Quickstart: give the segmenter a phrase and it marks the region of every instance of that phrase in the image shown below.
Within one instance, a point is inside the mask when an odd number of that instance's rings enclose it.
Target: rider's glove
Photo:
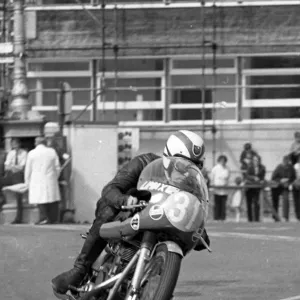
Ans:
[[[121,221],[121,222],[125,220],[131,216],[132,214],[132,210],[128,210],[130,211],[120,211],[115,219],[115,221]],[[138,199],[132,196],[129,196],[127,200],[124,205],[127,206],[129,206],[137,204],[138,200]]]
[[[129,197],[127,200],[127,201],[126,205],[129,206],[134,205],[138,203],[138,199],[136,197],[130,196]]]

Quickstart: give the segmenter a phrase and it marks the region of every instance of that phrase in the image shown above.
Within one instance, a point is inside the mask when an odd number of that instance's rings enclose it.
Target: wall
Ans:
[[[73,165],[71,184],[71,199],[73,200],[76,211],[76,221],[82,222],[87,221],[91,222],[94,218],[95,214],[96,202],[100,197],[102,189],[113,177],[117,170],[117,128],[114,126],[104,126],[100,124],[90,125],[78,125],[80,124],[64,129],[67,135],[72,157],[72,167]]]
[[[243,144],[248,141],[252,143],[254,149],[261,155],[263,164],[266,166],[268,173],[274,170],[277,164],[281,163],[282,156],[288,153],[293,140],[294,131],[300,130],[300,124],[276,124],[272,125],[268,124],[264,125],[247,125],[241,124],[239,125],[223,125],[222,128],[218,127],[218,132],[216,136],[216,144],[217,156],[224,153],[228,158],[228,166],[234,171],[239,171],[239,157],[243,148]],[[165,141],[168,137],[175,129],[167,129],[163,131],[158,129],[146,130],[142,128],[140,132],[141,136],[139,153],[150,152],[154,152],[161,156]],[[212,136],[210,132],[207,132],[204,136],[206,144],[206,167],[210,170],[212,167]],[[202,135],[202,131],[198,131],[200,126],[197,128],[192,126],[190,130],[194,130]],[[271,176],[269,173],[267,177]]]
[[[106,27],[106,43],[112,45],[105,54],[113,56],[112,46],[116,44],[120,45],[118,55],[122,56],[135,55],[164,55],[201,53],[202,36],[201,6],[199,2],[199,7],[182,9],[144,9],[121,10],[117,11],[117,19],[115,20],[114,10],[105,11]],[[236,53],[289,52],[299,52],[299,32],[298,34],[300,9],[299,5],[293,6],[261,6],[216,8],[215,15],[213,8],[205,8],[205,40],[209,41],[213,39],[213,30],[214,19],[216,22],[216,41],[219,45],[218,52],[231,54]],[[37,24],[38,38],[28,44],[30,53],[37,57],[51,57],[55,56],[70,57],[74,56],[91,57],[101,57],[101,31],[92,18],[88,17],[85,11],[80,11],[38,11],[37,16]],[[102,10],[96,10],[92,12],[97,19],[101,20]],[[211,47],[207,47],[207,52],[212,52]],[[114,33],[117,27],[117,35]]]

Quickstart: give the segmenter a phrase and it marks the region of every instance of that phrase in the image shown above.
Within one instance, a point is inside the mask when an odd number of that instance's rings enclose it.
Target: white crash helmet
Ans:
[[[191,161],[197,165],[202,170],[203,165],[205,150],[204,142],[202,138],[197,134],[191,131],[185,130],[180,130],[170,136],[167,141],[165,146],[163,155],[166,157],[182,157],[187,159]]]

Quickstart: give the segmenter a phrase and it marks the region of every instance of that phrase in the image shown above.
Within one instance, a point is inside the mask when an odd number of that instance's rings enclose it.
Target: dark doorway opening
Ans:
[[[29,153],[29,151],[34,149],[35,147],[35,138],[37,137],[20,137],[19,140],[20,138],[21,148],[22,148],[28,151]]]

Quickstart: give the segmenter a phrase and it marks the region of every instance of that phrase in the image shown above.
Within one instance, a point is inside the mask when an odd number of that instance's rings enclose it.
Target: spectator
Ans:
[[[245,172],[245,184],[252,185],[259,185],[263,184],[265,178],[266,170],[265,166],[261,164],[261,160],[259,156],[254,156],[251,164],[247,168]],[[245,191],[247,206],[247,213],[249,222],[259,222],[260,210],[260,196],[261,188],[247,188]]]
[[[40,219],[36,224],[40,225],[57,222],[58,212],[58,206],[60,199],[58,180],[60,170],[59,159],[54,149],[46,147],[46,140],[42,137],[38,137],[35,141],[36,148],[30,151],[28,155],[25,171],[25,181],[29,188],[29,203],[38,205],[40,212]],[[52,219],[53,211],[57,212],[55,219]]]
[[[68,209],[70,199],[69,182],[71,174],[71,164],[70,155],[64,151],[63,143],[58,142],[59,138],[62,142],[63,141],[63,137],[60,133],[56,133],[54,136],[47,139],[47,146],[53,148],[58,156],[60,164],[61,169],[59,178],[58,178],[60,194],[61,198],[59,210],[60,210],[60,214],[59,221],[63,221],[63,216]]]
[[[274,171],[271,179],[278,185],[272,189],[272,200],[274,209],[278,215],[279,200],[279,196],[282,195],[283,199],[283,215],[286,221],[289,222],[289,187],[292,182],[296,179],[296,174],[295,170],[291,164],[289,156],[284,156],[281,164],[278,165]],[[274,215],[273,217],[275,221],[280,221]]]
[[[60,166],[62,166],[64,162],[64,160],[63,156],[64,152],[62,148],[59,144],[56,138],[61,136],[59,135],[61,134],[56,134],[52,137],[47,139],[47,146],[53,148],[58,156],[60,164]]]
[[[257,152],[256,151],[252,149],[252,144],[248,142],[244,144],[244,148],[240,156],[240,162],[242,166],[243,166],[243,165],[248,163],[247,161],[247,157],[249,159],[250,156],[252,157],[251,158],[254,156],[259,156]],[[252,155],[250,155],[249,154],[250,154]]]
[[[243,160],[243,161],[241,165],[241,169],[243,176],[244,180],[245,178],[245,174],[250,165],[253,163],[253,156],[252,152],[247,152],[244,159]]]
[[[0,187],[1,191],[4,186],[8,186],[16,184],[23,183],[24,181],[24,170],[26,162],[27,156],[27,151],[20,147],[20,140],[14,137],[11,141],[11,149],[8,153],[4,164],[5,174],[0,180]],[[16,193],[17,208],[17,212],[14,220],[11,224],[18,224],[22,223],[23,219],[23,204],[22,202],[23,198],[22,194]],[[4,199],[4,203],[6,202]]]
[[[289,155],[292,163],[293,165],[297,162],[300,155],[300,133],[299,131],[294,133],[294,139],[295,139],[291,146]]]
[[[228,194],[228,189],[225,189],[221,187],[223,186],[227,186],[228,184],[229,179],[230,175],[230,171],[228,167],[226,166],[227,162],[227,157],[224,155],[220,155],[217,160],[217,165],[213,167],[211,174],[211,182],[212,186],[214,186],[213,192],[214,196],[214,219],[216,220],[220,220],[224,221],[226,218],[226,205]]]
[[[295,216],[300,222],[300,156],[298,156],[298,161],[294,166],[295,172],[296,170],[296,179],[293,184],[293,196],[294,204]]]
[[[239,188],[234,191],[231,201],[231,207],[235,212],[235,218],[236,222],[238,222],[240,221],[240,217],[242,205],[243,197],[244,199],[244,194],[242,188]],[[236,177],[235,180],[235,184],[238,186],[242,187],[243,185],[243,181],[241,177]]]

